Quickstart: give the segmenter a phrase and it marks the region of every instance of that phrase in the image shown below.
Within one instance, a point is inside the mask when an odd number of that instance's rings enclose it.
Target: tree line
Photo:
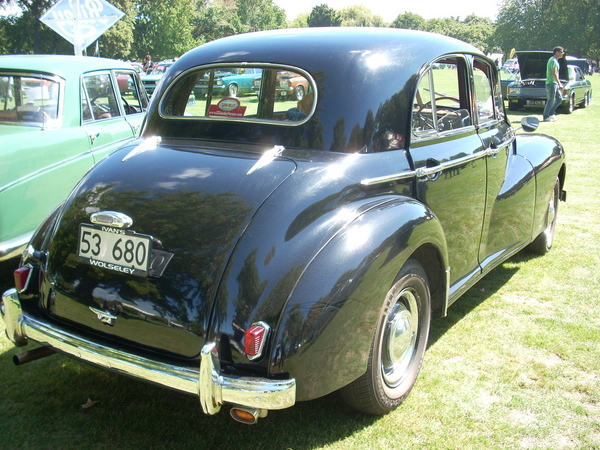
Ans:
[[[301,15],[291,22],[286,20],[285,11],[270,0],[106,0],[125,13],[124,17],[99,38],[98,47],[101,56],[126,60],[142,60],[147,53],[155,60],[177,57],[198,45],[221,37],[255,31],[284,28],[329,26],[388,27],[415,29],[443,34],[466,41],[486,53],[503,53],[508,57],[512,50],[549,50],[558,45],[565,47],[568,54],[600,60],[600,0],[579,0],[575,2],[560,0],[501,0],[497,21],[472,15],[462,19],[458,17],[425,20],[421,15],[408,12],[402,13],[391,23],[386,23],[381,16],[375,15],[366,7],[357,5],[337,10],[323,4],[314,7],[310,13]],[[0,8],[16,5],[21,9],[21,14],[0,16],[0,54],[73,54],[73,48],[71,44],[38,20],[58,0],[0,0]],[[88,54],[94,54],[94,48],[88,48]]]

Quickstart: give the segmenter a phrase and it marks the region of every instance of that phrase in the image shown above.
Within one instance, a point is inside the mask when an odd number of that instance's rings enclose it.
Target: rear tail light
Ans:
[[[31,267],[26,265],[19,268],[14,271],[14,279],[15,287],[18,292],[22,292],[27,288],[33,271]]]
[[[251,360],[255,360],[261,358],[271,328],[265,323],[263,321],[254,323],[245,333],[244,338],[244,348],[246,356]]]

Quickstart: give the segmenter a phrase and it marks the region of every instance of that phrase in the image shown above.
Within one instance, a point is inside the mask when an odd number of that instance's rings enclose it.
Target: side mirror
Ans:
[[[538,118],[534,117],[526,117],[521,120],[521,124],[522,128],[525,132],[532,132],[536,130],[539,126],[540,122]]]

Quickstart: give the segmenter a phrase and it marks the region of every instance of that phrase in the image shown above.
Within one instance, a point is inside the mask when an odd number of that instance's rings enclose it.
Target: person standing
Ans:
[[[147,74],[151,72],[152,70],[152,62],[151,57],[150,55],[146,55],[142,68],[143,71]]]
[[[560,67],[558,59],[563,57],[564,53],[564,47],[558,46],[553,49],[553,56],[547,61],[546,76],[546,103],[543,114],[543,120],[546,122],[551,122],[556,121],[555,113],[562,100],[562,92],[563,86],[559,78],[559,67]]]

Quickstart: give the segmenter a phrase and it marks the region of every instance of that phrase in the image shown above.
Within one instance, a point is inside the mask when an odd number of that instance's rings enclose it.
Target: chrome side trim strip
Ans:
[[[184,367],[159,362],[120,350],[106,347],[76,335],[57,326],[48,324],[23,314],[19,299],[15,289],[10,289],[3,294],[0,316],[5,320],[8,338],[18,345],[27,345],[27,338],[45,346],[50,346],[58,351],[108,370],[199,396],[203,411],[207,414],[216,414],[224,403],[228,403],[260,409],[282,409],[294,405],[296,397],[296,384],[294,379],[274,380],[257,377],[243,377],[222,375],[215,343],[211,341],[204,346],[201,353],[201,363],[199,368]]]
[[[416,171],[407,171],[399,173],[374,178],[362,179],[360,184],[364,186],[369,186],[384,183],[399,181],[404,179],[408,179],[412,178],[416,175]]]
[[[476,153],[450,161],[441,163],[433,167],[425,167],[419,168],[413,171],[407,171],[375,178],[369,178],[361,181],[361,185],[368,186],[385,183],[393,182],[414,177],[418,177],[420,178],[434,175],[444,170],[465,164],[489,156],[495,157],[498,153],[500,149],[491,147],[483,151]],[[514,138],[502,144],[502,148],[513,143]]]

